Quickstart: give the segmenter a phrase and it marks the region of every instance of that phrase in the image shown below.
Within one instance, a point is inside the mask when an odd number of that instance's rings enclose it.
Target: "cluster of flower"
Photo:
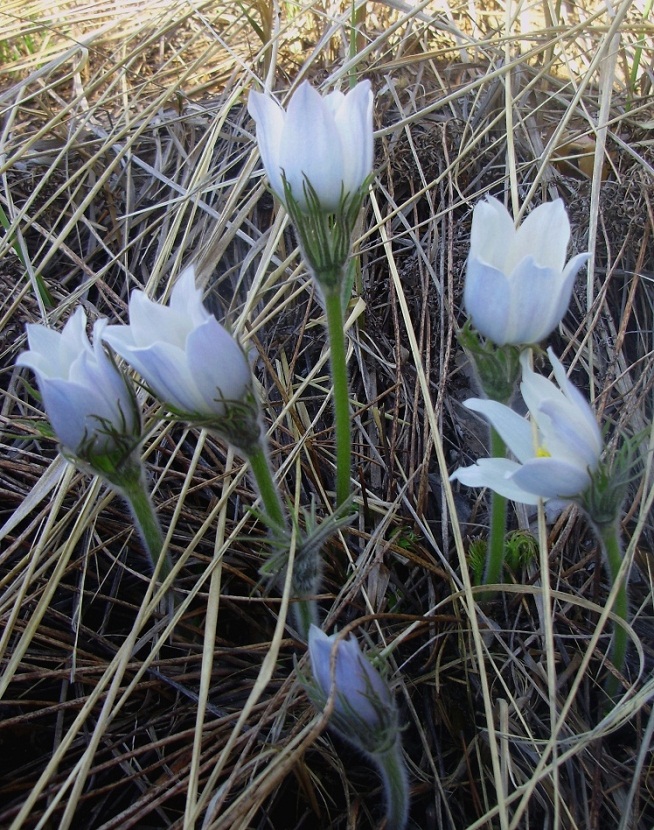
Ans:
[[[589,404],[570,382],[560,361],[548,350],[556,384],[532,371],[533,348],[554,330],[568,308],[575,277],[588,255],[578,254],[565,264],[571,228],[561,199],[535,208],[517,230],[510,214],[498,200],[491,197],[475,206],[464,296],[469,322],[461,338],[476,367],[486,397],[467,400],[466,407],[485,416],[515,457],[480,458],[475,465],[457,470],[452,477],[469,486],[487,486],[503,497],[530,504],[549,499],[575,500],[587,507],[601,465],[602,435]],[[137,372],[171,417],[215,431],[249,459],[271,525],[282,531],[288,523],[268,465],[258,403],[249,362],[241,346],[204,307],[192,264],[178,278],[167,306],[152,301],[141,291],[133,291],[129,303],[129,325],[108,325],[106,319],[94,322],[92,345],[87,336],[85,312],[78,308],[60,334],[40,325],[28,325],[29,350],[18,361],[35,372],[48,416],[67,457],[104,477],[129,500],[135,469],[140,470],[141,414],[134,388],[102,344],[107,344]],[[249,100],[263,162],[271,187],[296,225],[302,254],[325,299],[331,350],[337,452],[336,477],[337,508],[349,500],[350,476],[349,411],[342,314],[342,284],[356,218],[371,179],[373,161],[372,90],[366,80],[344,95],[337,91],[323,97],[306,82],[298,87],[285,112],[270,96],[253,92]],[[308,637],[313,679],[309,692],[321,708],[331,701],[333,727],[376,760],[386,785],[389,827],[405,826],[409,791],[401,755],[397,710],[385,681],[362,654],[355,639],[328,637],[312,622],[317,618],[309,595],[319,587],[315,581],[295,594],[309,609],[298,628]],[[526,420],[509,406],[521,370],[520,391],[530,414]],[[157,564],[160,534],[151,539],[144,531],[146,546]],[[132,504],[138,523],[140,511]]]

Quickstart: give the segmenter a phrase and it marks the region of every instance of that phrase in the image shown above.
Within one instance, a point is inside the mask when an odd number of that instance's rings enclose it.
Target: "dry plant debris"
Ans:
[[[652,24],[642,4],[551,6],[546,4],[358,2],[355,56],[350,51],[352,15],[349,4],[134,0],[119,3],[6,0],[0,13],[0,237],[2,407],[0,601],[0,826],[14,828],[334,828],[378,826],[378,781],[312,710],[301,686],[302,649],[280,617],[284,597],[263,591],[258,572],[264,530],[249,511],[255,498],[239,460],[203,433],[163,425],[149,398],[146,458],[184,601],[170,620],[155,597],[144,603],[148,583],[140,544],[121,505],[94,480],[65,466],[43,421],[38,402],[15,363],[28,321],[61,326],[80,301],[89,315],[125,319],[128,292],[138,286],[160,297],[188,260],[198,260],[214,311],[246,339],[257,359],[274,463],[288,501],[327,510],[326,491],[333,486],[333,449],[320,304],[303,272],[291,229],[265,189],[245,103],[248,89],[264,82],[281,91],[303,77],[326,86],[345,85],[350,72],[370,78],[376,91],[377,174],[358,237],[361,264],[349,309],[349,366],[353,392],[359,523],[329,544],[323,609],[330,623],[351,624],[392,661],[391,681],[405,716],[414,826],[429,828],[652,828],[653,567],[654,191]],[[571,215],[574,249],[593,252],[564,325],[567,364],[612,429],[642,435],[642,452],[623,525],[631,561],[632,643],[623,701],[602,718],[598,685],[610,629],[597,629],[608,592],[594,544],[581,517],[569,510],[547,529],[555,654],[546,652],[538,567],[529,557],[496,603],[479,608],[462,571],[469,545],[488,526],[485,496],[449,487],[447,473],[483,453],[480,425],[460,406],[471,390],[469,373],[455,342],[472,206],[488,191],[525,207],[561,195]],[[534,531],[535,517],[519,510],[514,528]],[[548,691],[547,662],[556,665],[555,700]]]

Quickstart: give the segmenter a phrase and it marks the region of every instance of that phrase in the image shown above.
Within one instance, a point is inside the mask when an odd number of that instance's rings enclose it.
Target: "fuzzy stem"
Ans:
[[[612,584],[616,582],[622,563],[623,556],[620,539],[619,522],[616,520],[608,524],[596,527],[596,531],[599,537]],[[623,673],[628,641],[626,630],[620,624],[615,624],[613,628],[613,636],[610,657],[612,664],[619,673]],[[625,622],[628,618],[628,600],[626,580],[623,580],[619,586],[613,607],[614,613]],[[606,682],[605,688],[609,697],[613,698],[618,694],[619,682],[614,675],[610,674]]]
[[[264,445],[260,442],[254,450],[248,453],[247,457],[251,468],[268,518],[274,527],[279,530],[285,530],[288,526],[286,516],[279,493],[273,477],[268,458]]]
[[[140,464],[134,464],[126,469],[115,483],[117,489],[129,506],[142,539],[145,548],[154,569],[159,565],[159,580],[164,581],[172,570],[172,563],[168,551],[164,552],[164,538],[161,527],[146,485],[143,469]]]
[[[325,291],[325,301],[330,351],[331,372],[334,391],[334,410],[336,453],[336,508],[342,505],[350,498],[351,450],[351,431],[345,336],[343,328],[343,317],[341,295],[341,281],[334,287]]]
[[[383,780],[386,799],[386,830],[404,830],[408,821],[409,805],[409,792],[408,777],[402,754],[400,741],[396,740],[392,748],[386,752],[372,755]]]
[[[307,642],[310,626],[313,625],[318,625],[317,603],[313,600],[300,596],[293,605],[293,610],[297,629],[302,638]]]
[[[504,558],[507,512],[507,498],[492,491],[491,500],[490,534],[489,536],[487,558],[483,581],[484,584],[495,584],[501,582]],[[506,454],[506,447],[503,440],[494,428],[490,426],[490,458],[504,458]]]

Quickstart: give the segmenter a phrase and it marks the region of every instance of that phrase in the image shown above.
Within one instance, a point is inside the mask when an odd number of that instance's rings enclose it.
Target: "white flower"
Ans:
[[[190,266],[183,271],[173,289],[169,305],[164,306],[151,300],[140,290],[132,291],[129,303],[129,325],[110,325],[104,332],[103,339],[138,372],[158,398],[178,414],[193,416],[189,421],[224,417],[232,403],[248,401],[252,394],[252,375],[247,359],[240,346],[203,305],[201,290],[196,288],[194,267]]]
[[[318,685],[320,695],[325,702],[330,694],[332,683],[331,661],[333,652],[336,647],[334,675],[335,696],[334,703],[334,726],[352,741],[353,734],[364,730],[383,733],[394,719],[395,707],[388,686],[362,653],[356,638],[339,639],[336,634],[328,636],[314,625],[310,626],[308,641],[313,676]]]
[[[338,212],[344,198],[359,191],[372,170],[373,156],[373,138],[372,117],[373,95],[369,81],[362,81],[346,94],[335,91],[323,97],[306,81],[300,85],[291,98],[286,111],[270,96],[252,91],[249,96],[248,109],[256,124],[256,133],[262,160],[272,188],[281,201],[285,203],[284,176],[301,210],[306,211],[305,180],[309,182],[316,194],[322,210],[329,212]]]
[[[548,336],[560,322],[568,307],[576,274],[588,258],[588,253],[577,254],[566,264],[566,255],[570,234],[569,220],[561,198],[533,209],[517,230],[509,213],[498,199],[489,196],[486,201],[479,202],[474,209],[464,293],[465,308],[475,328],[498,346],[538,343]]]
[[[68,321],[62,331],[58,332],[39,324],[28,324],[27,331],[30,349],[18,357],[17,364],[31,368],[35,373],[47,415],[65,453],[93,464],[100,464],[103,456],[112,456],[107,472],[135,447],[141,432],[140,414],[132,388],[105,352],[101,342],[107,320],[96,320],[93,329],[93,346],[86,333],[86,316],[83,308],[78,308]]]
[[[593,473],[597,470],[603,447],[602,436],[595,417],[588,403],[567,378],[564,368],[550,348],[548,354],[558,385],[533,372],[529,365],[528,350],[521,355],[522,373],[521,393],[529,410],[530,420],[523,418],[507,406],[488,399],[470,399],[464,403],[468,408],[486,416],[518,461],[501,458],[480,459],[475,465],[457,470],[451,477],[468,486],[487,487],[512,500],[527,504],[537,504],[540,499],[568,499],[582,495],[591,485]]]

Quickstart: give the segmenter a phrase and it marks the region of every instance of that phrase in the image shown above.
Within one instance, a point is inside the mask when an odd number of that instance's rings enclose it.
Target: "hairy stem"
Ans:
[[[273,477],[266,450],[264,444],[260,443],[257,448],[248,454],[248,461],[252,470],[266,514],[273,528],[283,532],[288,526],[287,519],[278,490]]]
[[[386,801],[386,830],[404,830],[408,821],[409,807],[409,788],[407,772],[402,756],[400,740],[396,740],[392,748],[386,752],[372,755],[383,779]]]
[[[491,507],[490,530],[486,566],[483,580],[483,584],[495,584],[501,582],[504,559],[507,512],[507,499],[493,491],[491,498]],[[490,426],[490,458],[504,458],[506,454],[506,447],[503,440],[494,428]]]
[[[340,285],[340,281],[337,286],[325,292],[325,299],[330,350],[331,370],[334,393],[334,410],[336,453],[336,507],[343,505],[350,497],[351,453],[351,430],[348,383],[346,360],[346,342],[343,327],[343,317]]]
[[[130,508],[145,548],[154,569],[159,568],[159,580],[165,580],[172,570],[172,563],[168,552],[164,550],[164,536],[148,490],[146,484],[143,469],[140,464],[134,464],[128,468],[116,483],[116,488],[126,501]]]
[[[623,558],[620,537],[619,524],[617,520],[608,524],[596,528],[601,544],[612,586],[617,581]],[[627,632],[621,625],[617,624],[613,628],[613,636],[610,657],[612,664],[619,673],[623,674],[628,642]],[[626,579],[620,583],[616,596],[613,608],[614,613],[625,622],[628,620],[628,599]],[[619,681],[611,673],[607,679],[605,688],[609,697],[613,698],[617,695],[619,688]]]

